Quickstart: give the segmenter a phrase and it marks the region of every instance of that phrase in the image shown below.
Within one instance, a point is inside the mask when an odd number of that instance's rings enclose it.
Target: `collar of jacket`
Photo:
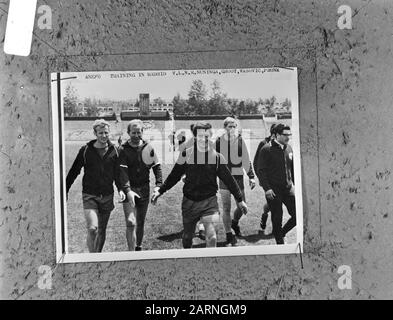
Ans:
[[[128,140],[122,145],[125,149],[126,147],[129,148],[135,149],[139,147],[143,147],[149,143],[145,140],[142,140],[142,144],[141,145],[137,147],[131,146],[129,142],[131,140]]]
[[[273,146],[277,147],[282,150],[286,150],[287,146],[288,145],[284,145],[284,146],[282,149],[279,143],[275,141],[277,140],[273,139],[269,142],[273,145],[271,146]]]
[[[223,140],[225,140],[225,142],[235,143],[236,142],[242,137],[240,134],[238,134],[231,140],[229,136],[228,137],[228,133],[224,133],[223,135],[218,138],[218,139]]]
[[[94,143],[98,140],[96,139],[90,141],[86,144],[89,146],[90,146],[94,147]],[[108,148],[112,147],[113,146],[114,146],[112,142],[109,140],[108,141]]]

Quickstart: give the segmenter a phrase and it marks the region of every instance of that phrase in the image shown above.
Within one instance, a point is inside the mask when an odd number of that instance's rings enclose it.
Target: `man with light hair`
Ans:
[[[219,220],[219,209],[217,201],[217,176],[224,181],[235,198],[240,209],[246,213],[247,209],[246,205],[242,200],[242,196],[239,188],[224,162],[223,157],[214,150],[211,140],[212,134],[212,128],[210,124],[202,121],[196,123],[193,127],[194,144],[192,148],[185,149],[181,152],[177,161],[171,172],[161,187],[154,192],[151,203],[155,204],[160,196],[171,188],[185,175],[182,205],[183,234],[182,238],[183,248],[191,248],[196,225],[199,220],[205,225],[206,247],[216,247],[217,240],[216,231],[216,226]]]
[[[107,225],[111,212],[114,208],[113,198],[114,194],[113,183],[115,182],[119,190],[118,175],[118,150],[111,142],[109,138],[109,123],[102,119],[97,119],[93,125],[93,132],[97,139],[92,140],[82,147],[80,149],[66,177],[66,186],[67,200],[70,188],[83,167],[84,173],[82,181],[82,194],[84,214],[87,227],[87,245],[89,252],[101,252],[105,242]]]
[[[216,140],[215,147],[217,151],[222,154],[229,169],[233,177],[237,183],[241,191],[242,197],[242,201],[245,201],[245,194],[243,178],[243,170],[247,173],[251,189],[255,188],[254,172],[251,163],[247,147],[244,141],[238,131],[238,124],[236,119],[232,117],[227,117],[222,124],[226,132]],[[239,221],[243,214],[239,207],[236,208],[233,215],[233,220],[231,217],[231,194],[227,186],[224,181],[220,180],[219,183],[221,197],[223,208],[223,222],[226,233],[227,245],[236,245],[237,241],[231,230],[232,228],[234,231],[236,236],[241,236]]]
[[[123,203],[123,207],[126,223],[126,238],[129,251],[141,251],[144,232],[144,225],[147,211],[150,199],[150,169],[154,171],[156,185],[155,190],[161,186],[162,182],[162,170],[156,153],[152,145],[143,139],[143,122],[137,118],[129,122],[127,129],[130,139],[121,146],[119,158],[119,181],[121,189],[120,195],[127,199]]]

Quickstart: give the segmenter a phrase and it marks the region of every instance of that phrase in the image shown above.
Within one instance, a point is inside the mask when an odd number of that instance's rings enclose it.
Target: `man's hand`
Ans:
[[[140,198],[140,196],[136,193],[133,191],[129,191],[127,194],[127,198],[132,207],[135,207],[135,197]]]
[[[118,202],[122,202],[126,199],[126,195],[125,194],[121,189],[118,194],[120,198],[120,201]]]
[[[158,199],[161,195],[159,191],[159,188],[155,188],[151,199],[151,203],[154,205],[156,205]]]
[[[268,189],[270,190],[266,191],[265,195],[268,200],[273,200],[275,197],[276,196],[273,190],[272,189]]]
[[[245,216],[247,214],[248,210],[247,204],[243,201],[237,203],[237,206],[241,211]]]
[[[252,191],[255,187],[256,185],[255,179],[251,178],[250,180],[249,178],[249,184],[251,188]]]
[[[292,184],[290,191],[290,195],[296,196],[295,195],[295,186]]]

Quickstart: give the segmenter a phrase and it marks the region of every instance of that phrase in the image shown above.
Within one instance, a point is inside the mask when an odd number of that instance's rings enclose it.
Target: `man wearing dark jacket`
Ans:
[[[67,200],[69,190],[83,167],[84,171],[82,182],[82,196],[84,213],[87,225],[87,244],[89,252],[101,252],[106,238],[106,229],[110,214],[114,208],[113,199],[114,193],[113,184],[114,180],[119,189],[119,185],[117,180],[118,172],[117,165],[118,155],[118,151],[109,139],[109,123],[104,120],[96,120],[93,125],[93,130],[97,139],[91,141],[81,148],[73,164],[66,177],[66,186]]]
[[[157,154],[151,144],[142,139],[143,131],[143,122],[140,120],[131,120],[128,125],[127,131],[130,137],[128,141],[123,144],[120,150],[119,161],[119,181],[121,190],[119,194],[129,201],[122,202],[126,221],[126,237],[129,251],[142,251],[141,247],[144,233],[144,227],[145,219],[150,199],[150,169],[152,169],[155,175],[156,189],[162,185],[162,175],[161,166],[158,160]]]
[[[275,135],[274,129],[276,125],[277,124],[272,124],[270,128],[270,136],[262,140],[259,144],[256,151],[253,162],[254,169],[259,180],[261,187],[262,185],[261,180],[259,176],[257,175],[259,174],[258,169],[258,157],[259,153],[263,146],[270,142],[270,141],[274,139]],[[263,207],[263,212],[261,216],[260,226],[263,232],[265,232],[264,231],[266,227],[266,223],[268,218],[268,214],[270,210],[269,206],[266,202]]]
[[[159,189],[154,192],[151,203],[155,204],[158,198],[165,192],[173,187],[181,178],[185,174],[186,176],[183,191],[182,214],[184,231],[183,232],[183,248],[192,248],[192,241],[196,225],[199,220],[204,224],[206,236],[206,247],[215,247],[217,242],[215,226],[219,220],[219,211],[217,199],[217,177],[223,180],[226,185],[233,195],[240,209],[244,214],[248,211],[245,203],[242,199],[242,194],[236,182],[225,163],[223,156],[215,151],[212,145],[211,139],[212,135],[211,124],[204,122],[197,122],[193,128],[193,136],[195,137],[194,146],[186,150],[182,151],[174,167],[164,183]]]
[[[296,213],[294,187],[293,164],[293,153],[292,149],[288,144],[290,134],[290,128],[282,124],[278,124],[275,128],[276,137],[269,143],[262,147],[258,156],[258,176],[262,186],[265,191],[265,195],[272,214],[273,234],[277,244],[284,244],[284,237],[296,224]],[[282,204],[286,205],[290,218],[282,228],[282,221],[283,215]]]

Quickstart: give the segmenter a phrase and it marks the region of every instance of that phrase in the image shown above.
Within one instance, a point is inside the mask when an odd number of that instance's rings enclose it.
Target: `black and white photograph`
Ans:
[[[227,315],[266,314],[266,300],[370,300],[393,299],[392,264],[393,197],[392,140],[388,138],[392,124],[393,76],[392,33],[393,1],[359,0],[344,1],[308,0],[187,1],[63,0],[6,0],[0,4],[0,300],[140,300],[132,304],[133,317],[159,316],[172,317]]]
[[[153,70],[51,73],[51,84],[54,144],[57,256],[65,254],[64,262],[73,262],[186,257],[297,253],[301,250],[303,238],[302,190],[300,166],[297,68],[251,68],[183,70]]]

